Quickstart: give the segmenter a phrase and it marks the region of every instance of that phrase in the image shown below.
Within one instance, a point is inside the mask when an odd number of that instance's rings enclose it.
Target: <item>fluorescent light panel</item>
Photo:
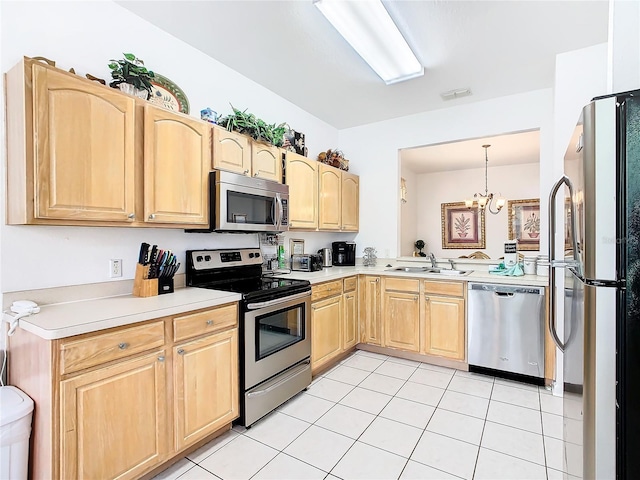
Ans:
[[[388,84],[396,83],[424,75],[424,69],[408,45],[386,10],[380,0],[314,0],[314,3],[334,27],[379,76]]]

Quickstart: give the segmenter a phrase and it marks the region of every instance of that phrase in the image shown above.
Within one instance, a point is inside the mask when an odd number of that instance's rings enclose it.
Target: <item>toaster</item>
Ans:
[[[322,256],[315,254],[294,254],[291,258],[291,271],[301,271],[310,272],[322,270]]]

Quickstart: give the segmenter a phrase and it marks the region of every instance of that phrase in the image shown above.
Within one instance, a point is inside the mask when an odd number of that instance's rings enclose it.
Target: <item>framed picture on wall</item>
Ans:
[[[518,244],[518,250],[531,251],[539,251],[540,221],[540,203],[539,199],[525,199],[523,200],[508,200],[508,211],[509,215],[508,224],[508,236],[509,240],[517,240]]]
[[[466,207],[465,202],[457,202],[453,203],[441,203],[442,249],[467,249],[465,248],[481,249],[485,248],[485,235],[484,212],[476,206],[471,208]]]

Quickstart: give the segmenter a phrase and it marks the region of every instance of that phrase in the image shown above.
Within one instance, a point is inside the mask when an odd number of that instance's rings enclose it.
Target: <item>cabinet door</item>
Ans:
[[[359,306],[361,330],[361,338],[362,342],[377,345],[382,345],[381,314],[381,296],[380,277],[376,276],[365,276],[360,291],[360,299]]]
[[[311,307],[312,343],[312,350],[311,355],[312,365],[312,369],[316,369],[329,361],[341,352],[341,348],[342,300],[342,296],[338,295],[329,299],[313,303]]]
[[[60,407],[61,417],[61,467],[60,478],[66,479],[77,478],[139,478],[143,472],[162,462],[167,454],[167,424],[164,350],[152,354],[125,361],[62,381],[60,387],[61,403]]]
[[[419,294],[414,293],[390,292],[386,291],[384,297],[384,346],[398,348],[408,351],[419,352],[420,344],[420,309]]]
[[[320,163],[319,166],[319,223],[318,228],[321,230],[340,230],[341,226],[341,171],[330,166]]]
[[[358,231],[359,227],[359,176],[345,172],[342,172],[342,187],[341,198],[342,196],[341,225],[343,231]]]
[[[174,347],[174,364],[175,448],[179,450],[194,443],[234,420],[239,415],[238,344],[237,328]]]
[[[55,71],[36,64],[33,68],[35,162],[36,173],[35,206],[34,217],[39,218],[56,219],[133,222],[135,210],[135,146],[134,142],[135,124],[135,100],[116,91],[61,72]]]
[[[250,149],[249,138],[236,132],[230,132],[225,129],[218,127],[213,127],[213,168],[249,175],[251,170],[251,153]]]
[[[145,105],[144,160],[144,222],[195,225],[208,225],[208,175],[211,162],[211,125],[152,105]]]
[[[465,359],[465,299],[449,297],[425,296],[425,303],[425,345],[426,353],[461,360]]]
[[[278,182],[282,182],[282,154],[280,149],[272,145],[256,142],[252,142],[251,149],[252,157],[251,161],[252,165],[252,176]]]
[[[342,349],[346,350],[354,346],[358,341],[358,330],[357,311],[358,301],[357,290],[344,293],[343,299],[344,305],[343,330],[343,344]]]
[[[316,229],[318,225],[318,162],[307,158],[292,152],[286,152],[286,184],[289,185],[289,223],[291,229]]]

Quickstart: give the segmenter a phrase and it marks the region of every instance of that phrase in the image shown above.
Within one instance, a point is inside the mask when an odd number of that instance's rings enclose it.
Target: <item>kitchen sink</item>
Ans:
[[[459,276],[466,275],[472,272],[471,270],[467,271],[448,269],[444,269],[429,267],[394,267],[385,271],[392,272],[422,273],[438,274],[455,276]]]

